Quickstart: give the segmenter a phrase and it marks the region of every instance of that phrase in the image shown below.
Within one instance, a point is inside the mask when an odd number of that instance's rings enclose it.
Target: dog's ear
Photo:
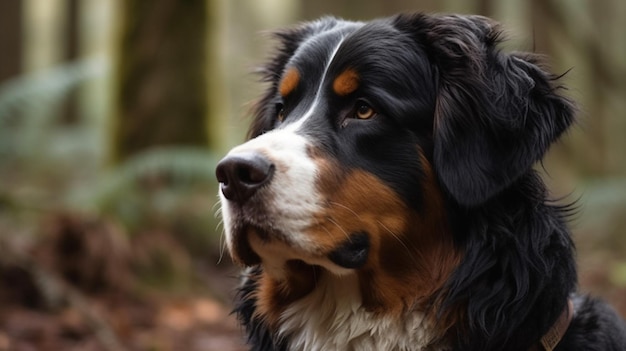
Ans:
[[[572,102],[560,94],[561,87],[556,82],[557,78],[549,74],[540,65],[536,56],[532,54],[507,54],[497,48],[501,34],[496,23],[487,18],[479,16],[433,16],[418,14],[410,16],[400,16],[396,18],[396,26],[402,30],[410,30],[431,61],[437,73],[438,87],[433,136],[434,142],[434,165],[443,186],[451,196],[461,204],[469,207],[483,203],[513,183],[544,155],[550,144],[564,132],[574,119],[574,108]]]
[[[253,107],[253,120],[247,134],[248,140],[269,131],[272,128],[276,114],[276,100],[278,96],[278,86],[285,67],[300,45],[308,38],[318,33],[329,30],[335,27],[339,22],[336,18],[330,17],[324,17],[316,21],[303,23],[294,27],[280,30],[271,33],[272,38],[279,42],[265,64],[260,67],[257,71],[261,78],[261,81],[269,84],[261,97]]]

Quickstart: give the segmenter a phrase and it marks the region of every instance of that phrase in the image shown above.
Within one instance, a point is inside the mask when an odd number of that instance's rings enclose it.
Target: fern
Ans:
[[[204,148],[182,147],[162,147],[150,149],[131,158],[104,176],[93,189],[83,189],[97,199],[101,199],[109,197],[113,194],[127,191],[133,188],[141,180],[152,175],[167,175],[170,185],[175,186],[185,185],[194,182],[204,182],[214,184],[215,180],[214,169],[218,158]]]
[[[46,135],[58,114],[59,108],[70,92],[84,82],[104,75],[109,67],[104,60],[96,58],[69,63],[46,71],[19,77],[4,83],[0,85],[0,161],[9,157],[18,157],[35,153],[42,143],[42,136]]]
[[[165,216],[174,216],[175,207],[183,206],[182,202],[187,201],[189,196],[201,189],[207,208],[198,209],[209,216],[215,197],[217,187],[214,171],[218,158],[206,149],[197,147],[162,147],[148,150],[131,158],[122,164],[110,170],[95,182],[75,190],[69,197],[68,206],[81,209],[90,209],[94,211],[108,214],[118,218],[130,227],[140,224],[150,212],[159,212]],[[166,179],[161,186],[151,188],[144,186],[150,179]],[[159,211],[159,206],[166,208]],[[213,225],[213,220],[208,224]]]
[[[76,122],[70,125],[60,122],[62,104],[75,90],[83,88],[82,84],[97,79],[102,79],[108,68],[106,62],[99,60],[85,60],[61,66],[45,72],[18,78],[0,85],[0,185],[0,214],[0,237],[7,233],[14,238],[23,233],[35,236],[42,233],[41,223],[53,214],[69,212],[74,216],[90,217],[100,215],[103,221],[122,224],[128,234],[139,240],[140,257],[133,262],[143,280],[155,279],[176,287],[187,284],[191,275],[190,265],[178,265],[189,261],[188,254],[205,258],[210,247],[217,247],[215,231],[217,220],[213,215],[217,187],[214,173],[217,157],[204,147],[162,147],[150,149],[108,169],[104,169],[106,154],[105,142],[111,140],[103,138],[104,114],[83,111]],[[95,110],[107,100],[101,95],[95,106],[89,103],[89,108]],[[154,240],[155,236],[163,240]]]
[[[120,221],[130,229],[138,229],[153,225],[156,217],[162,226],[170,228],[183,222],[184,232],[205,236],[215,230],[216,221],[211,212],[216,199],[216,184],[214,172],[218,157],[203,147],[163,147],[151,149],[135,156],[123,163],[104,171],[105,149],[95,136],[99,134],[98,123],[92,123],[88,116],[80,116],[79,122],[71,127],[57,122],[59,108],[71,93],[85,82],[102,77],[108,69],[107,63],[96,58],[72,63],[44,72],[15,79],[0,85],[0,182],[12,185],[0,190],[0,205],[12,204],[16,214],[25,211],[34,212],[56,210],[100,213]],[[155,179],[160,182],[158,186],[145,186]]]
[[[8,81],[0,85],[0,125],[3,125],[17,114],[28,108],[40,108],[48,111],[50,107],[55,106],[73,89],[80,83],[92,78],[102,76],[109,68],[104,60],[97,58],[69,63],[46,71],[19,77]]]

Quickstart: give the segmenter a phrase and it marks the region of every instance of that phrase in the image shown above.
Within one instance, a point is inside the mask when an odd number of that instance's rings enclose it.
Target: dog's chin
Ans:
[[[271,262],[274,266],[278,262],[284,262],[288,260],[299,260],[306,261],[308,257],[313,257],[314,255],[297,248],[281,233],[268,230],[256,225],[248,224],[242,226],[231,235],[231,241],[229,246],[231,256],[235,262],[246,267],[254,266]]]

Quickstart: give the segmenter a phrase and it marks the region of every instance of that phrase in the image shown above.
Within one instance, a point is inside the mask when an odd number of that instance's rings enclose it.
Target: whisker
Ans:
[[[211,207],[211,211],[214,211],[213,217],[216,219],[222,217],[222,219],[218,222],[218,226],[216,227],[216,231],[218,230],[220,222],[221,223],[223,223],[223,220],[222,214],[223,209],[220,201],[218,201]]]
[[[219,256],[218,260],[216,264],[220,264],[222,262],[226,248],[225,231],[224,220],[222,216],[222,210],[221,203],[219,200],[212,206],[211,211],[214,211],[214,218],[219,220],[216,226],[215,231],[220,233],[218,245],[219,245]]]
[[[220,233],[219,240],[219,244],[218,244],[220,248],[219,254],[219,258],[217,264],[221,263],[227,248],[227,241],[225,237],[226,232],[225,230],[224,221],[223,219],[218,222],[216,229],[216,233],[218,230]],[[221,225],[222,229],[220,231],[220,227]]]
[[[414,263],[417,263],[418,261],[411,250],[401,238],[401,237],[392,231],[381,222],[382,221],[377,220],[377,223],[385,230],[392,235],[395,240],[396,240],[402,245],[409,255],[409,256]],[[340,203],[332,201],[329,201],[329,204],[340,207],[345,209],[351,213],[357,218],[361,220],[360,216],[357,212],[346,206]],[[335,222],[331,221],[341,229],[344,230]],[[349,235],[344,231],[345,236]]]
[[[393,232],[380,221],[377,220],[378,224],[390,234],[402,245],[407,252],[412,261],[417,264],[419,262],[418,261],[411,250],[410,249],[400,237],[400,236]]]
[[[222,218],[217,224],[215,229],[215,233],[216,232],[222,231],[223,234],[224,228],[224,221]],[[221,226],[221,230],[220,228]]]
[[[217,206],[220,206],[221,209],[221,202],[219,196],[218,196],[217,200],[212,206],[210,210],[213,211],[214,211]]]
[[[349,235],[345,230],[345,229],[341,227],[342,226],[330,217],[328,217],[328,221],[332,223],[336,226],[343,232],[347,239],[350,239]]]
[[[328,236],[332,236],[332,234],[325,226],[321,226],[324,231],[325,231],[330,235]]]
[[[332,201],[329,201],[329,204],[338,206],[343,208],[347,210],[353,214],[356,217],[360,219],[362,219],[361,218],[358,213],[353,210],[350,208],[340,203]]]
[[[363,221],[362,220],[358,213],[350,208],[340,203],[332,201],[329,201],[329,204],[340,207],[348,211],[361,221]],[[329,216],[329,221],[337,226],[344,234],[348,239],[350,239],[349,235],[337,222],[333,220]]]
[[[222,231],[220,235],[219,242],[220,249],[219,253],[219,257],[217,263],[215,263],[219,265],[222,262],[226,248],[226,240],[223,238],[225,238],[224,231]]]

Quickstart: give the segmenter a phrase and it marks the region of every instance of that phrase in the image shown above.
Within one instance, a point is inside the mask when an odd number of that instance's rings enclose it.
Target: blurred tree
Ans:
[[[617,1],[585,2],[579,5],[552,0],[533,0],[531,4],[534,35],[534,46],[537,52],[546,53],[554,62],[567,63],[569,66],[559,68],[564,71],[573,68],[581,94],[577,99],[581,107],[581,119],[584,130],[584,135],[571,144],[580,172],[587,176],[599,176],[623,172],[625,159],[623,149],[624,131],[623,106],[626,89],[624,82],[626,77],[626,67],[620,57],[623,45],[606,43],[621,43],[622,32],[614,29],[624,27]],[[579,60],[572,62],[572,57]]]
[[[362,20],[391,15],[399,12],[412,11],[441,11],[444,7],[443,1],[433,0],[396,0],[374,1],[346,0],[345,1],[325,0],[311,1],[301,0],[303,17],[310,19],[329,14],[355,20]]]
[[[0,1],[0,54],[0,82],[16,75],[21,72],[22,46],[22,1]]]
[[[207,86],[205,77],[207,28],[207,0],[164,0],[158,1],[132,0],[120,2],[121,28],[117,50],[117,86],[115,90],[113,157],[116,162],[154,145],[207,145]]]
[[[493,9],[494,7],[493,0],[479,0],[478,3],[478,8],[476,13],[485,16],[492,16],[493,14]]]
[[[79,0],[67,0],[66,18],[64,31],[65,45],[65,55],[64,59],[68,61],[74,61],[78,59],[80,55],[79,38],[79,24],[80,2]],[[76,123],[78,118],[77,109],[78,95],[76,91],[71,91],[66,99],[62,114],[62,122],[70,124]]]

